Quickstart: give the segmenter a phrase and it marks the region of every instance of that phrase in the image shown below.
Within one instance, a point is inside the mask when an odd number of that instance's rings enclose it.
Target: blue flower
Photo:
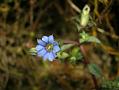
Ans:
[[[53,35],[49,35],[51,36],[43,36],[42,39],[39,39],[37,40],[38,44],[36,47],[37,55],[41,57],[45,60],[50,60],[51,61],[55,59],[56,57],[57,52],[61,51],[60,50],[60,48],[57,42],[53,40],[55,39],[54,38]]]

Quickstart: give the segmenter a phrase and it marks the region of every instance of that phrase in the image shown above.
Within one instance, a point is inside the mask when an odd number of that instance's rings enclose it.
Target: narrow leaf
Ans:
[[[95,64],[89,64],[88,66],[89,72],[97,77],[101,77],[101,71],[99,67]]]
[[[67,45],[63,45],[61,48],[62,51],[66,50],[72,47],[73,46],[75,45],[71,44],[65,44]]]

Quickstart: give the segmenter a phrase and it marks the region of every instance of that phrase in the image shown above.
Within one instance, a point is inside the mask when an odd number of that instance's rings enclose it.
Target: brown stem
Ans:
[[[81,46],[79,46],[82,53],[84,57],[85,58],[83,63],[87,66],[90,62],[88,60],[87,55],[83,46],[83,45],[78,44]],[[91,74],[93,82],[95,86],[95,89],[98,90],[98,86],[97,81],[95,76]]]
[[[83,62],[85,66],[89,66],[87,65],[91,63],[88,61],[88,58],[86,52],[86,51],[83,45],[82,46],[79,42],[75,41],[68,40],[64,40],[64,43],[73,44],[78,45],[79,46],[82,53],[84,57],[84,62]],[[98,90],[98,84],[95,76],[91,74],[93,82],[95,86],[95,89]]]
[[[91,74],[93,80],[94,86],[95,84],[95,89],[98,90],[98,85],[97,80],[95,76]]]

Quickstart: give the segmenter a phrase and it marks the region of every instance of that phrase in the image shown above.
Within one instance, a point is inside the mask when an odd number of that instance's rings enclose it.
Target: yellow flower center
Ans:
[[[46,46],[46,50],[49,52],[53,50],[53,44],[47,44]]]

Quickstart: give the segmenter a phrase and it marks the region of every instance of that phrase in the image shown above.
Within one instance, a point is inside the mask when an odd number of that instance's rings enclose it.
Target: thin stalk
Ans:
[[[87,54],[86,53],[83,45],[80,45],[80,43],[79,43],[79,47],[84,57],[84,62],[83,62],[86,67],[89,66],[87,65],[91,63],[88,61]],[[92,79],[96,90],[98,90],[98,84],[95,76],[91,74]]]

